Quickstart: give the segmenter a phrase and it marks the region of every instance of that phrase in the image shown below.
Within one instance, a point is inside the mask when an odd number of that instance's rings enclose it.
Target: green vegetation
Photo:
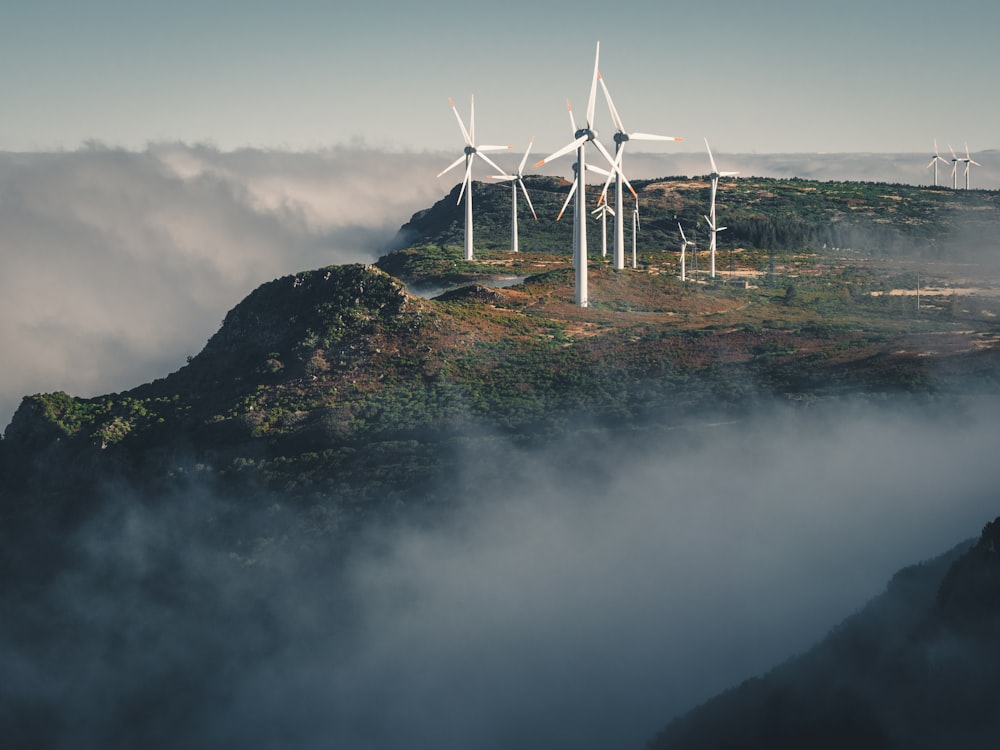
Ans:
[[[105,471],[182,476],[178,463],[198,465],[227,484],[260,480],[278,490],[369,494],[373,483],[407,486],[441,460],[433,446],[489,432],[527,441],[597,423],[625,428],[681,423],[711,410],[744,411],[769,400],[799,401],[858,393],[876,397],[904,393],[933,398],[996,387],[1000,305],[985,273],[972,289],[967,274],[971,248],[951,242],[960,223],[968,236],[993,237],[999,221],[995,194],[888,185],[756,179],[724,181],[718,202],[729,226],[717,258],[718,278],[707,278],[708,253],[688,251],[689,282],[679,281],[676,221],[695,227],[707,194],[707,181],[676,178],[634,183],[644,204],[637,270],[615,270],[595,252],[590,252],[590,309],[573,305],[574,274],[569,265],[570,223],[554,221],[569,184],[551,177],[529,182],[540,220],[523,222],[523,253],[506,250],[509,192],[477,183],[477,250],[474,262],[462,259],[460,217],[452,196],[416,216],[403,231],[420,234],[418,243],[385,256],[374,266],[350,265],[299,273],[264,284],[232,309],[203,350],[176,373],[125,393],[80,400],[61,393],[29,397],[8,430],[0,459],[17,476],[40,446],[59,459],[94,480]],[[370,457],[393,446],[410,446],[394,480],[376,479]],[[454,289],[432,300],[412,296],[401,281],[418,288]],[[66,478],[58,471],[31,480],[57,485]],[[497,279],[520,283],[497,289]]]

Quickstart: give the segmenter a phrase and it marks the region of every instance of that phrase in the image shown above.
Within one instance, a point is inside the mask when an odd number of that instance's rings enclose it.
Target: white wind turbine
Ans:
[[[970,189],[970,173],[972,165],[981,166],[981,164],[973,160],[971,157],[967,143],[966,144],[966,157],[959,159],[965,163],[965,188],[966,190]]]
[[[634,206],[632,216],[633,220],[632,233],[632,268],[637,269],[637,236],[639,229],[639,219],[638,200],[636,196],[634,203]]]
[[[952,156],[951,160],[952,166],[952,170],[951,174],[952,178],[952,188],[957,190],[957,174],[958,164],[960,160],[957,156],[953,148],[949,145],[949,149]]]
[[[712,171],[710,175],[711,191],[710,210],[709,215],[705,217],[710,229],[710,278],[716,278],[716,266],[715,262],[717,239],[717,233],[727,228],[725,227],[717,227],[716,214],[716,196],[719,177],[737,176],[740,172],[719,172],[708,143],[705,137],[706,146],[710,160]]]
[[[485,152],[494,152],[512,149],[513,146],[475,145],[475,130],[474,97],[470,97],[470,126],[467,130],[463,121],[456,108],[453,99],[448,100],[458,122],[465,144],[464,153],[450,165],[436,176],[440,177],[464,161],[466,166],[465,173],[457,203],[461,203],[463,195],[468,191],[465,207],[465,260],[473,260],[472,181],[472,166],[476,155],[480,156],[485,162],[503,174],[507,174],[487,156]]]
[[[598,41],[586,116],[585,127],[576,130],[569,102],[567,104],[574,130],[574,140],[533,165],[537,168],[574,150],[577,154],[576,171],[576,190],[574,248],[574,262],[576,269],[576,279],[575,302],[582,307],[588,307],[587,270],[586,214],[585,188],[586,172],[585,145],[590,142],[602,154],[610,165],[614,168],[614,162],[607,150],[597,139],[597,134],[593,128],[594,114],[598,76],[599,46]]]
[[[933,171],[934,187],[938,186],[938,162],[945,164],[949,162],[939,155],[937,142],[935,138],[934,143],[934,154],[932,159],[927,166],[927,169],[933,167]]]
[[[599,215],[601,221],[602,243],[602,258],[607,256],[607,239],[606,222],[608,213],[613,217],[617,214],[606,202],[602,202],[598,207],[591,212],[592,215]]]
[[[695,245],[694,241],[688,241],[680,223],[678,221],[678,227],[682,241],[680,259],[680,278],[682,281],[686,281],[686,249],[688,245]]]
[[[534,141],[532,137],[517,169],[515,174],[490,175],[490,178],[502,181],[511,181],[512,187],[512,217],[511,244],[512,252],[516,253],[519,251],[518,244],[517,199],[517,192],[519,185],[535,220],[538,219],[523,180],[523,170]]]
[[[632,140],[661,141],[682,141],[681,137],[657,135],[639,132],[627,132],[614,104],[602,75],[598,72],[598,76],[616,131],[614,135],[615,147],[615,164],[617,168],[613,172],[615,179],[615,208],[622,206],[622,188],[624,177],[622,166],[623,156],[626,143]],[[619,269],[624,268],[624,249],[623,216],[620,210],[615,220],[614,251],[614,268]],[[600,199],[603,203],[609,185],[606,183]]]

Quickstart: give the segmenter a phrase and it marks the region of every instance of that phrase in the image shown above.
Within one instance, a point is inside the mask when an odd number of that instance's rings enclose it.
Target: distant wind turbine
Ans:
[[[678,221],[678,227],[682,241],[680,259],[680,279],[684,282],[686,279],[686,249],[688,245],[694,245],[694,241],[688,241],[680,223]]]
[[[636,196],[634,203],[632,218],[633,218],[632,235],[632,268],[637,269],[637,237],[639,230],[639,219],[638,200]]]
[[[928,168],[933,167],[933,172],[934,186],[938,186],[938,162],[945,164],[949,162],[939,155],[937,142],[935,138],[934,143],[934,155],[927,167]]]
[[[601,221],[602,243],[602,258],[607,256],[607,236],[606,225],[607,215],[610,214],[613,218],[616,214],[607,202],[603,202],[595,209],[590,213],[593,215],[599,215]]]
[[[957,190],[957,174],[959,159],[956,154],[953,148],[949,145],[949,149],[952,156],[951,160],[952,166],[952,170],[951,174],[952,178],[952,188]]]
[[[613,173],[615,180],[615,208],[622,207],[622,187],[624,176],[622,164],[625,145],[631,140],[662,141],[682,141],[681,137],[657,135],[640,132],[627,132],[614,104],[607,86],[602,75],[598,72],[598,76],[616,131],[614,135],[615,147],[615,163],[617,168]],[[623,212],[619,211],[615,221],[614,250],[614,268],[619,269],[624,268]],[[602,193],[601,202],[605,200],[608,184],[606,184]]]
[[[971,157],[967,143],[966,144],[966,157],[959,159],[965,163],[965,188],[966,190],[970,189],[970,174],[972,165],[981,166],[981,164],[973,160]]]
[[[472,181],[472,167],[474,160],[477,155],[500,173],[507,174],[487,156],[485,152],[494,152],[512,149],[514,146],[480,145],[475,145],[475,130],[474,97],[470,97],[470,126],[468,130],[456,108],[453,99],[448,99],[459,125],[465,144],[464,153],[450,165],[436,176],[440,177],[464,161],[466,166],[465,173],[457,203],[461,203],[463,195],[468,191],[465,207],[465,260],[473,260]]]
[[[518,243],[517,200],[517,191],[520,187],[531,211],[534,219],[538,219],[523,180],[523,170],[534,141],[532,137],[517,169],[515,174],[490,175],[491,179],[502,181],[510,181],[512,185],[512,214],[511,247],[513,253],[519,252]]]
[[[574,262],[576,266],[576,279],[575,302],[581,307],[588,307],[587,270],[586,212],[585,190],[586,170],[585,145],[590,143],[604,156],[610,166],[614,168],[614,161],[604,146],[597,139],[597,133],[593,130],[600,45],[598,41],[596,50],[594,67],[584,127],[576,130],[572,115],[572,110],[567,101],[567,106],[574,129],[574,140],[535,164],[537,168],[576,149],[577,156],[574,249]]]
[[[710,276],[714,279],[716,275],[716,265],[715,261],[717,240],[717,233],[727,227],[717,228],[716,223],[716,196],[719,177],[737,176],[740,172],[719,172],[706,137],[705,139],[706,147],[710,160],[712,171],[710,175],[711,191],[710,209],[709,216],[705,217],[711,230],[710,241]]]

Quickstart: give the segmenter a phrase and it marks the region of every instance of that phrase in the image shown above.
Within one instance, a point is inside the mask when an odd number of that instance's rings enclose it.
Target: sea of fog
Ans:
[[[975,402],[949,414],[848,402],[833,412],[776,410],[741,423],[702,426],[684,437],[623,447],[596,434],[527,453],[498,440],[489,451],[459,457],[470,499],[433,523],[399,522],[370,529],[350,544],[336,567],[301,574],[292,543],[257,561],[199,542],[201,524],[225,503],[199,485],[154,508],[137,501],[127,487],[109,488],[106,508],[64,541],[72,563],[30,593],[17,587],[0,593],[0,722],[8,738],[46,737],[48,747],[208,746],[396,748],[639,747],[671,716],[809,646],[883,588],[891,573],[973,536],[997,513],[993,464],[999,422],[994,404]],[[434,177],[453,155],[336,149],[305,154],[161,144],[138,153],[100,148],[53,154],[0,154],[0,348],[0,421],[7,422],[22,395],[56,389],[83,396],[123,390],[175,370],[215,332],[226,311],[257,285],[278,276],[333,263],[373,261],[390,245],[399,226],[452,188]],[[720,168],[748,174],[927,183],[926,155],[716,155]],[[636,178],[705,173],[703,156],[637,156],[629,167]],[[267,514],[234,529],[268,549]],[[996,189],[1000,162],[984,152],[976,183]],[[594,468],[584,478],[564,471],[569,456]]]

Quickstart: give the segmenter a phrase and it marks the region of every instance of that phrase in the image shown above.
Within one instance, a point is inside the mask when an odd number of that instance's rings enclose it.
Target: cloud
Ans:
[[[462,499],[448,512],[404,518],[325,542],[337,555],[314,555],[300,537],[282,535],[291,510],[244,498],[236,509],[196,486],[166,502],[149,502],[121,490],[69,542],[70,551],[44,586],[4,588],[2,603],[11,616],[0,623],[0,669],[9,677],[0,688],[0,721],[7,737],[42,736],[51,747],[221,745],[377,748],[638,747],[673,715],[813,644],[834,624],[881,591],[894,571],[974,536],[996,512],[991,449],[997,438],[996,404],[970,402],[965,410],[932,412],[848,402],[828,410],[778,411],[729,425],[705,425],[622,440],[594,430],[531,451],[488,439],[453,457],[461,473],[445,478],[441,492]],[[261,554],[232,556],[251,546]]]
[[[61,390],[82,397],[127,389],[178,369],[186,357],[197,353],[231,307],[256,286],[279,276],[329,264],[373,260],[384,252],[401,225],[449,191],[455,179],[434,176],[455,157],[453,153],[382,151],[357,142],[324,151],[298,152],[246,149],[226,152],[204,145],[156,143],[139,152],[93,144],[76,152],[0,154],[0,348],[4,353],[4,376],[0,388],[0,423],[5,425],[24,394]],[[840,154],[740,155],[717,152],[720,168],[739,170],[741,174],[928,183],[925,155]],[[705,153],[635,153],[626,156],[629,174],[635,179],[707,173]],[[973,154],[984,166],[973,175],[974,186],[1000,186],[1000,174],[992,153]],[[571,175],[570,157],[545,166],[548,174]],[[522,153],[515,150],[501,165],[513,169]]]
[[[433,180],[435,160],[426,155],[382,153],[357,147],[302,154],[248,150],[224,153],[203,145],[159,144],[137,153],[97,146],[78,151],[47,154],[0,154],[0,259],[0,340],[5,362],[0,411],[5,424],[23,394],[63,389],[80,397],[129,388],[177,369],[217,328],[226,311],[257,285],[281,275],[334,263],[372,261],[380,255],[412,212],[432,203],[438,187]]]

